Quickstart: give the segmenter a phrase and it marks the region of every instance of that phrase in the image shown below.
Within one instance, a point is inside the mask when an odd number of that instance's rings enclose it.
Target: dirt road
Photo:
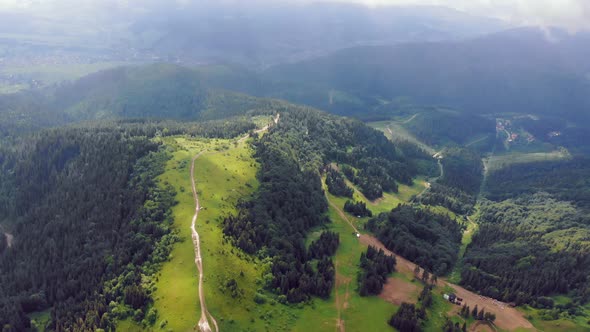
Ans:
[[[521,312],[509,306],[494,299],[484,297],[467,290],[460,286],[450,283],[443,278],[439,278],[436,286],[443,287],[448,286],[454,289],[456,295],[464,299],[463,303],[468,304],[472,309],[476,304],[480,310],[484,308],[486,312],[490,312],[496,315],[495,325],[502,329],[511,331],[520,328],[529,329],[533,329],[533,325],[527,320]],[[412,273],[417,265],[392,252],[385,247],[379,240],[372,236],[367,234],[363,234],[359,237],[362,244],[373,246],[384,251],[388,255],[396,257],[397,263],[396,268],[399,272],[406,273]],[[455,313],[460,311],[460,307],[456,305],[451,312]]]
[[[192,159],[190,175],[192,188],[193,197],[195,202],[195,212],[192,218],[191,226],[192,238],[194,246],[195,256],[195,261],[199,274],[199,286],[198,286],[201,311],[201,316],[198,325],[201,332],[213,332],[209,323],[209,317],[214,325],[214,331],[218,332],[218,326],[216,321],[212,315],[207,310],[203,288],[203,267],[200,246],[200,240],[198,232],[196,230],[196,223],[200,207],[194,176],[195,161],[204,153],[201,152]]]
[[[269,129],[271,125],[269,124],[262,128],[254,131],[254,133],[258,134],[265,131]],[[274,125],[278,124],[278,123],[280,119],[280,113],[277,113],[276,117],[273,120]],[[242,142],[249,138],[251,136],[247,134],[238,140],[238,142]]]
[[[192,158],[190,173],[191,185],[195,206],[195,212],[192,218],[191,225],[192,240],[193,242],[195,254],[195,261],[199,274],[199,284],[198,288],[201,311],[201,316],[198,324],[200,332],[218,332],[219,330],[217,322],[207,309],[203,287],[203,266],[200,245],[200,238],[198,233],[196,230],[196,224],[200,208],[199,198],[196,188],[195,176],[194,175],[195,161],[206,151],[202,151]],[[270,124],[260,129],[255,131],[255,133],[259,133],[268,130],[270,126]],[[280,118],[280,114],[279,112],[273,120],[274,125],[278,124]],[[250,135],[246,135],[237,141],[241,142],[245,141]],[[214,330],[212,330],[209,321],[213,323]]]

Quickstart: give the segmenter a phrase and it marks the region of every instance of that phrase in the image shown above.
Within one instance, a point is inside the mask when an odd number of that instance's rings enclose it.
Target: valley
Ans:
[[[589,70],[590,33],[548,26],[523,26],[512,19],[481,18],[478,13],[502,11],[516,3],[486,4],[489,8],[476,13],[451,6],[366,5],[331,3],[224,3],[192,2],[140,4],[90,1],[81,8],[67,8],[57,0],[47,4],[0,5],[0,95],[0,331],[5,332],[115,331],[282,332],[337,331],[463,332],[590,331],[590,126]]]

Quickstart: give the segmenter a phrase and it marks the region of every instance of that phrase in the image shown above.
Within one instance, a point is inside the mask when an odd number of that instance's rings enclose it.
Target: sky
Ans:
[[[590,29],[590,0],[323,0],[323,1],[359,3],[372,7],[386,5],[437,5],[449,7],[476,15],[489,16],[503,19],[515,24],[546,26],[558,26],[569,30]],[[14,11],[36,13],[43,13],[47,15],[58,13],[68,13],[72,15],[78,12],[82,15],[94,13],[98,10],[107,12],[115,8],[127,10],[136,10],[149,4],[174,4],[181,5],[188,2],[195,1],[203,2],[207,0],[0,0],[0,12],[9,12]],[[248,4],[254,6],[263,6],[270,2],[285,2],[300,3],[319,2],[315,0],[220,0],[232,3]]]

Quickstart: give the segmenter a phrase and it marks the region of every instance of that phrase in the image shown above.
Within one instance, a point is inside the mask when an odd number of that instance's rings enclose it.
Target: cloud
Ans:
[[[570,30],[585,29],[590,29],[590,0],[319,0],[324,1],[357,3],[373,7],[387,5],[432,5],[449,7],[476,15],[489,16],[506,20],[516,24],[546,26],[559,26]],[[276,5],[278,3],[307,3],[318,2],[318,0],[160,0],[0,0],[0,11],[15,11],[51,15],[55,14],[70,15],[74,12],[84,15],[106,15],[118,11],[138,11],[156,8],[173,7],[210,2],[239,5],[239,7]]]

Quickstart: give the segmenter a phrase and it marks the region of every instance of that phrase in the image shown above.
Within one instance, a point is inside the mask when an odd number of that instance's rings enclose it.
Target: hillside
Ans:
[[[341,114],[353,114],[362,112],[363,106],[375,107],[399,97],[409,98],[415,103],[425,105],[442,105],[478,114],[505,112],[541,114],[588,120],[588,114],[585,110],[590,106],[589,87],[587,74],[590,68],[584,58],[590,48],[590,37],[585,33],[570,35],[559,30],[550,30],[551,40],[540,30],[529,28],[521,28],[465,41],[450,42],[410,43],[392,46],[357,47],[343,50],[327,56],[302,62],[274,67],[267,71],[268,77],[298,83],[307,82],[316,90],[298,94],[286,94],[286,99],[309,104]],[[344,98],[330,98],[331,91],[339,92]]]
[[[244,115],[247,111],[268,106],[268,101],[223,89],[223,72],[209,74],[206,70],[198,71],[174,65],[154,64],[156,65],[119,67],[94,73],[72,82],[66,82],[59,85],[39,90],[28,90],[20,93],[8,95],[0,95],[0,134],[10,133],[85,121],[145,118],[149,119],[196,120],[220,119],[238,115]],[[237,71],[231,77],[232,84],[243,84],[237,79],[241,73]]]

